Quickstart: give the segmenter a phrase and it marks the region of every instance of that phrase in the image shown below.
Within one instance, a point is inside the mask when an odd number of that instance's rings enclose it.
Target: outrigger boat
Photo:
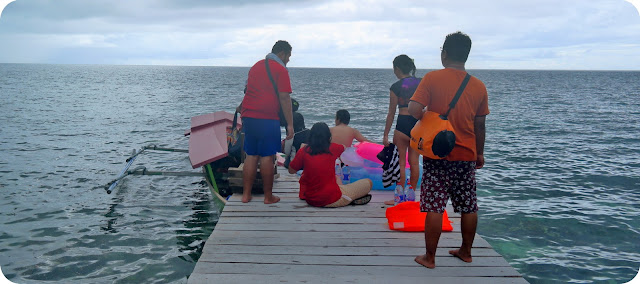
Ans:
[[[183,134],[190,137],[188,150],[183,149],[165,148],[154,145],[143,146],[139,151],[134,150],[131,156],[126,159],[126,164],[117,177],[105,186],[105,190],[109,194],[115,189],[121,180],[130,175],[188,176],[202,176],[206,182],[215,200],[218,200],[220,211],[226,202],[226,198],[239,188],[241,193],[242,183],[241,168],[231,168],[229,159],[225,159],[228,155],[227,133],[231,128],[233,121],[234,115],[223,111],[191,117],[191,127]],[[130,169],[137,157],[145,151],[162,151],[188,153],[189,158],[193,169],[201,168],[203,172],[183,171],[185,172],[153,171],[148,170],[143,165]],[[238,120],[238,125],[242,124]]]

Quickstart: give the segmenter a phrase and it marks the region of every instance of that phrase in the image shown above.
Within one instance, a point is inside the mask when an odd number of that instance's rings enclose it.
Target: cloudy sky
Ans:
[[[631,3],[624,0],[535,0],[529,1],[507,0],[395,0],[391,1],[375,0],[150,0],[18,0],[8,4],[0,16],[0,63],[135,64],[152,65],[249,66],[269,52],[275,40],[286,39],[294,46],[290,66],[301,67],[390,68],[393,57],[404,53],[415,59],[418,69],[440,68],[439,49],[446,34],[460,30],[472,36],[473,46],[467,67],[473,69],[556,69],[583,70],[640,70],[640,13]]]

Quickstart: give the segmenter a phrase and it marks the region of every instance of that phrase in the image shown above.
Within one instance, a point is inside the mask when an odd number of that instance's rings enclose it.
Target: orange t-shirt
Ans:
[[[476,161],[476,144],[474,128],[474,120],[476,116],[483,116],[489,114],[487,90],[483,82],[472,76],[454,108],[451,111],[448,118],[452,125],[456,136],[456,144],[453,150],[445,159],[452,161]],[[427,110],[442,114],[446,113],[452,100],[466,75],[466,71],[448,68],[430,72],[425,75],[411,99],[427,107]]]

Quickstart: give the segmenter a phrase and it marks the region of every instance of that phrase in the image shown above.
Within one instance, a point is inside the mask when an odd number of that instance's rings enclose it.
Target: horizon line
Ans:
[[[99,63],[22,63],[0,62],[0,65],[7,65],[11,64],[16,65],[71,65],[82,66],[80,65],[89,66],[144,66],[167,67],[204,67],[227,68],[251,68],[251,66],[234,66],[218,65],[220,66],[212,65],[177,65],[155,64],[121,64]],[[467,68],[467,70],[477,70],[500,71],[608,71],[631,72],[640,72],[640,69],[522,69],[518,68],[514,69],[504,68]],[[287,68],[302,69],[370,69],[381,70],[390,69],[392,68],[374,67],[325,67],[303,66],[291,66]],[[439,67],[437,68],[419,68],[416,70],[438,70],[443,68]]]

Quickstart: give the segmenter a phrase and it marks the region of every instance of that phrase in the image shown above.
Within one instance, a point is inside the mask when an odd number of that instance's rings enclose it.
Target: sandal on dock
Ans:
[[[368,194],[360,198],[358,198],[354,200],[349,204],[353,205],[364,205],[370,202],[372,198],[372,195],[370,194]]]

